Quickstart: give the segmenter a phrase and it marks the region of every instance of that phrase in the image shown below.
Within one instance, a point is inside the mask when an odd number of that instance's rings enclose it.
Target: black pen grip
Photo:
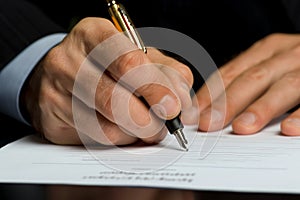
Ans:
[[[177,131],[184,128],[184,127],[180,119],[180,114],[175,118],[170,120],[166,120],[165,124],[170,133],[172,134]]]

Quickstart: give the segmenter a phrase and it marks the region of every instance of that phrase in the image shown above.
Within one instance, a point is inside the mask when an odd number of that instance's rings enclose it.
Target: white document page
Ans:
[[[92,147],[78,146],[62,146],[49,143],[33,135],[25,137],[7,145],[0,150],[0,183],[58,184],[84,185],[103,186],[128,186],[151,187],[184,189],[214,191],[258,192],[271,193],[300,193],[300,137],[288,137],[280,134],[279,123],[274,123],[259,133],[247,136],[233,135],[230,127],[219,132],[211,133],[199,133],[192,126],[184,129],[189,142],[189,152],[181,150],[174,136],[170,135],[158,145],[143,146],[139,145],[126,147],[107,147],[96,145]]]

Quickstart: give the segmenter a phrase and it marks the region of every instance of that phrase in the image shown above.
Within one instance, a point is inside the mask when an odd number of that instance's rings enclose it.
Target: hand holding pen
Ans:
[[[98,143],[109,145],[126,145],[141,140],[147,143],[156,143],[162,140],[168,132],[166,128],[158,130],[155,126],[149,128],[151,136],[145,137],[137,127],[125,120],[130,119],[141,126],[161,121],[158,117],[153,115],[141,100],[132,94],[129,90],[118,83],[118,79],[135,67],[143,64],[160,63],[167,66],[171,66],[178,73],[167,72],[162,68],[153,67],[144,75],[155,74],[155,81],[162,83],[168,81],[177,92],[177,97],[171,91],[156,85],[139,89],[138,93],[144,96],[149,105],[159,104],[163,106],[169,119],[175,118],[183,107],[188,107],[191,103],[189,91],[192,85],[193,76],[188,67],[171,58],[164,55],[156,49],[148,48],[147,55],[142,51],[135,50],[119,58],[111,64],[98,81],[100,69],[91,65],[82,66],[93,49],[103,42],[115,35],[120,33],[111,21],[103,18],[94,17],[83,19],[75,25],[73,29],[65,36],[63,40],[49,51],[38,64],[32,74],[22,96],[29,123],[49,141],[58,144],[83,144],[78,133],[85,135]],[[129,98],[128,112],[124,113],[120,112],[113,113],[112,98],[114,92],[122,98],[117,98],[115,103],[120,106],[128,104],[123,98]],[[74,93],[74,86],[78,71],[84,69],[83,80],[76,82],[83,93]],[[81,127],[75,126],[74,117],[77,113],[81,118]],[[117,50],[115,46],[105,49],[106,54],[112,54]],[[95,94],[90,88],[95,78],[97,82]],[[73,111],[72,102],[75,98],[79,108]],[[114,117],[121,117],[124,121],[117,123]],[[94,97],[95,104],[91,105],[89,97]],[[124,43],[129,42],[128,38],[124,37]],[[102,131],[99,131],[98,126],[102,127]],[[97,117],[94,121],[95,113]],[[92,123],[96,121],[96,126]]]

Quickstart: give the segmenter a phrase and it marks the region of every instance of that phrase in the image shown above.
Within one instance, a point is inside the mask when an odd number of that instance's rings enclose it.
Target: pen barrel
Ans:
[[[179,117],[180,115],[177,116],[177,117],[171,120],[166,120],[165,124],[170,133],[172,134],[177,131],[180,130],[182,130],[184,127]]]
[[[137,45],[139,49],[143,50],[145,54],[147,51],[147,50],[142,40],[126,10],[122,5],[123,4],[116,3],[116,1],[109,1],[108,4],[109,9],[109,13],[115,26],[120,32],[124,32],[126,35],[131,41],[132,42]]]

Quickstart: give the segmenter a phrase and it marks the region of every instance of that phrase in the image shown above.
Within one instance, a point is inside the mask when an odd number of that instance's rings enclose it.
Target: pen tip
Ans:
[[[188,145],[188,143],[186,139],[182,130],[183,129],[179,129],[173,133],[175,136],[180,146],[186,151],[188,151],[187,143]]]
[[[186,147],[183,149],[187,152],[189,149]]]

